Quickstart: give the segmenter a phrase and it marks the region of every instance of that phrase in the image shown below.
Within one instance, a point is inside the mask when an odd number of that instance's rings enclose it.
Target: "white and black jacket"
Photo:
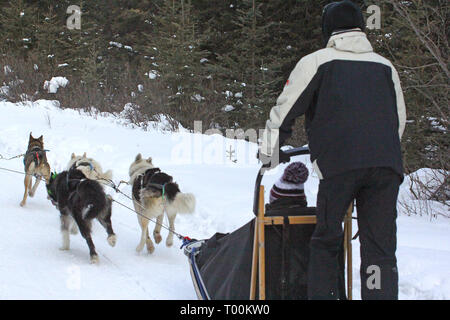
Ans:
[[[403,176],[400,140],[405,127],[406,115],[404,99],[398,74],[393,65],[386,59],[375,53],[364,32],[357,29],[335,34],[330,38],[327,47],[302,58],[292,72],[276,104],[272,109],[262,139],[261,152],[265,157],[274,155],[282,144],[292,134],[292,127],[296,118],[305,114],[305,123],[311,154],[311,159],[320,178],[327,178],[354,169],[373,167],[390,167]]]

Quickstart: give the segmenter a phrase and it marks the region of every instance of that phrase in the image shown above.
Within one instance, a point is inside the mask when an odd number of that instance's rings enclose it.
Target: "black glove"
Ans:
[[[290,156],[284,152],[280,149],[279,152],[278,163],[272,163],[274,159],[273,157],[265,155],[260,152],[257,153],[257,159],[261,161],[265,167],[270,166],[275,164],[275,166],[279,164],[280,163],[286,163],[290,162]]]
[[[280,149],[279,152],[279,163],[286,163],[290,162],[290,156]]]

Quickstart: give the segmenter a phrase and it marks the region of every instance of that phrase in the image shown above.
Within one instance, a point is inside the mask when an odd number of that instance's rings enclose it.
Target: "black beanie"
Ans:
[[[359,28],[364,31],[365,25],[363,14],[359,6],[348,0],[345,0],[337,2],[333,2],[325,6],[323,11],[322,18],[322,30],[325,43],[328,43],[329,39],[334,31],[341,30],[356,28]]]

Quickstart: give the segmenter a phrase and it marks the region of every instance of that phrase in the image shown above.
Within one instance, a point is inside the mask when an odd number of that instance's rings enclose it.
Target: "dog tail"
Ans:
[[[170,205],[175,212],[180,213],[192,213],[195,211],[196,201],[195,196],[191,193],[186,193],[178,192],[173,200],[170,204]]]

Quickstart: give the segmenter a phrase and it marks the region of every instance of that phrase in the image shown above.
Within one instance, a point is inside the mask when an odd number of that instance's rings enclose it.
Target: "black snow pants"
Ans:
[[[351,202],[356,198],[361,260],[360,272],[361,280],[361,299],[381,299],[394,300],[398,299],[398,275],[396,257],[396,221],[397,215],[396,206],[399,187],[402,181],[402,177],[390,168],[368,168],[354,170],[320,181],[317,202],[317,224],[310,245],[310,259],[308,269],[308,299],[339,299],[344,297],[338,297],[338,253],[343,241],[343,234],[342,221]]]

